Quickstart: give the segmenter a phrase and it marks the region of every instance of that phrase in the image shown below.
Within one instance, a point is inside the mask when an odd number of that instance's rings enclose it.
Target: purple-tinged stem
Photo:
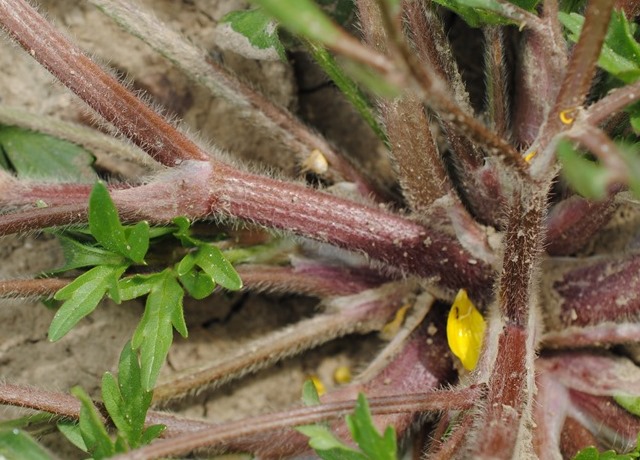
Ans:
[[[49,296],[54,294],[55,292],[69,284],[74,279],[62,278],[44,278],[40,279],[10,280],[4,280],[0,281],[0,298],[5,297],[18,297],[41,296]]]
[[[258,416],[240,420],[163,440],[158,441],[151,445],[114,457],[113,460],[150,460],[167,456],[184,454],[200,448],[222,446],[234,440],[266,433],[342,417],[353,411],[355,405],[354,401],[325,404]],[[473,406],[482,390],[479,386],[460,390],[426,392],[413,395],[402,395],[390,397],[370,398],[369,402],[372,414],[391,414],[409,412],[424,412],[437,411],[444,407],[455,409],[466,409]]]
[[[587,447],[592,446],[598,446],[599,444],[595,436],[583,425],[579,421],[572,417],[567,417],[561,433],[559,445],[562,457],[563,458],[574,458],[578,452]]]
[[[533,438],[534,449],[538,459],[557,459],[561,458],[559,445],[569,403],[568,390],[545,372],[537,369],[536,382],[537,390],[533,412],[533,418],[536,428],[533,432]]]
[[[566,348],[589,347],[600,347],[604,345],[622,345],[640,342],[640,324],[636,321],[631,322],[619,323],[610,322],[602,323],[592,326],[584,326],[566,327],[560,330],[554,330],[546,332],[542,337],[541,343],[546,348]]]
[[[488,113],[491,125],[498,135],[508,138],[509,134],[509,109],[508,94],[509,86],[506,73],[505,64],[505,45],[504,32],[502,28],[495,26],[493,27],[488,27],[484,29],[485,42],[485,70],[486,80]]]
[[[166,130],[167,121],[121,85],[118,81],[90,59],[47,21],[32,7],[25,0],[0,0],[0,23],[10,36],[60,81],[98,113],[157,161],[168,166],[174,166],[184,160],[208,160],[210,156],[201,150],[185,136],[174,129]]]
[[[441,197],[452,189],[436,144],[431,132],[430,123],[421,100],[412,91],[408,91],[400,97],[390,100],[380,99],[379,104],[397,174],[404,196],[412,210],[422,215],[426,213],[435,200]],[[390,54],[394,49],[393,44],[390,49],[387,35],[384,29],[378,6],[374,1],[357,1],[361,27],[366,41],[372,47],[383,53]]]
[[[569,389],[571,404],[575,408],[570,415],[578,420],[605,445],[619,451],[626,452],[635,447],[638,434],[640,430],[640,417],[635,416],[620,406],[611,397],[596,396]]]
[[[604,353],[596,354],[591,351],[566,351],[537,359],[536,366],[539,371],[547,373],[555,380],[564,386],[581,392],[597,396],[609,396],[621,394],[636,395],[640,386],[640,368],[627,358]]]
[[[307,127],[289,111],[274,103],[235,75],[218,62],[208,57],[206,52],[198,48],[178,33],[170,29],[139,5],[124,0],[92,0],[96,5],[128,32],[138,37],[173,63],[192,79],[206,87],[214,94],[222,97],[260,126],[262,126],[276,137],[303,161],[317,148],[326,158],[330,166],[323,176],[334,182],[349,181],[357,184],[359,190],[364,196],[379,195],[374,186],[322,136]]]
[[[583,121],[594,126],[598,126],[609,118],[622,110],[626,107],[640,100],[640,81],[615,89],[598,101],[587,108],[585,112],[579,117],[578,121]]]
[[[598,158],[610,174],[608,178],[610,182],[614,183],[618,181],[628,182],[632,174],[628,165],[618,147],[608,135],[596,126],[586,125],[581,125],[573,128],[565,132],[563,135],[587,149]]]
[[[564,77],[553,106],[548,115],[545,123],[537,140],[539,144],[538,149],[545,152],[544,158],[536,172],[539,177],[546,176],[553,161],[548,155],[553,155],[552,150],[546,148],[553,137],[565,130],[571,125],[579,113],[590,88],[595,74],[597,61],[606,35],[613,8],[614,0],[590,0],[587,5],[582,31],[570,57]]]
[[[353,333],[364,334],[381,329],[392,318],[394,313],[410,298],[415,287],[408,283],[390,283],[380,288],[366,291],[354,295],[335,298],[326,302],[327,312],[269,334],[250,343],[236,352],[226,356],[214,363],[205,363],[172,376],[168,381],[160,383],[154,390],[154,401],[159,402],[178,397],[206,386],[213,387],[241,377],[249,372],[257,371],[278,361],[342,336]]]
[[[564,256],[573,254],[584,247],[610,219],[617,207],[614,201],[614,197],[610,196],[601,201],[592,201],[582,197],[574,195],[554,205],[546,218],[546,241],[545,248],[548,254],[555,256]],[[613,192],[614,194],[621,188],[617,187]]]
[[[593,327],[610,323],[623,323],[636,321],[640,315],[640,254],[633,254],[629,256],[617,257],[594,257],[590,259],[582,259],[577,262],[568,262],[564,266],[552,267],[554,276],[544,277],[541,291],[547,311],[548,326],[551,333],[559,334],[567,328],[574,327]],[[592,330],[597,333],[597,329]]]
[[[468,436],[471,430],[474,421],[474,417],[472,413],[466,413],[461,416],[461,420],[455,424],[456,426],[450,436],[443,443],[436,437],[430,447],[427,458],[435,460],[448,460],[460,455],[464,448],[465,443],[468,441]]]

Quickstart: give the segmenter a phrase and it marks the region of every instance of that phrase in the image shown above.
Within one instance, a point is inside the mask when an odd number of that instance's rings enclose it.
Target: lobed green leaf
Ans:
[[[302,394],[302,400],[304,405],[308,406],[312,406],[320,404],[320,400],[318,392],[314,384],[311,380],[307,380],[303,383]]]
[[[91,191],[89,202],[89,213],[88,218],[90,231],[95,238],[104,248],[127,257],[131,249],[125,237],[124,228],[121,223],[115,206],[104,183],[98,181]]]
[[[93,245],[81,242],[75,239],[62,235],[57,235],[60,242],[65,260],[65,265],[53,272],[58,273],[84,267],[100,265],[119,265],[124,263],[124,258],[120,255]]]
[[[613,397],[616,402],[617,403],[624,408],[629,412],[635,415],[640,417],[640,396],[626,395],[614,395]]]
[[[60,290],[54,295],[54,299],[65,301],[56,313],[50,325],[48,335],[50,341],[57,341],[67,333],[83,318],[93,311],[109,289],[116,285],[118,279],[125,270],[127,266],[101,266],[95,267],[78,277],[71,283]]]
[[[318,455],[325,460],[343,459],[344,460],[367,460],[367,456],[351,448],[335,437],[328,427],[319,424],[296,427],[296,430],[304,435],[309,437],[309,446],[315,450]]]
[[[173,339],[173,327],[185,338],[188,334],[184,318],[182,301],[183,301],[184,292],[171,270],[166,269],[152,286],[147,299],[144,315],[134,333],[132,344],[133,349],[140,349],[140,353],[142,376],[142,385],[145,390],[153,389]]]
[[[397,460],[397,448],[395,430],[389,425],[382,436],[378,433],[377,429],[373,423],[368,403],[364,395],[360,393],[357,401],[356,408],[353,415],[347,415],[346,421],[353,438],[367,457],[378,460]]]
[[[63,420],[57,423],[57,428],[70,442],[81,450],[88,453],[88,449],[83,439],[79,424],[76,422],[68,420]]]

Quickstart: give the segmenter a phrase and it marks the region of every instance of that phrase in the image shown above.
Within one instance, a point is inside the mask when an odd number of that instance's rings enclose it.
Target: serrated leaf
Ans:
[[[18,428],[8,430],[0,430],[0,458],[3,460],[53,460],[53,457],[41,446],[26,433]]]
[[[74,445],[84,452],[88,452],[88,450],[81,433],[80,428],[78,423],[66,420],[64,420],[57,423],[57,427],[60,432]]]
[[[242,288],[242,281],[234,268],[226,259],[218,247],[202,243],[194,255],[195,259],[195,264],[201,268],[207,274],[212,278],[214,282],[229,290],[238,290]]]
[[[393,460],[397,459],[397,448],[395,430],[391,427],[387,428],[383,436],[379,434],[373,422],[367,401],[364,395],[360,392],[357,402],[354,414],[346,417],[346,421],[353,438],[365,455],[372,459],[381,460]]]
[[[187,337],[187,329],[184,320],[182,303],[184,292],[171,271],[167,269],[152,287],[148,296],[143,317],[135,331],[132,342],[132,347],[140,350],[142,385],[145,390],[152,390],[154,386],[173,339],[173,326],[183,337]]]
[[[558,159],[562,165],[562,171],[563,175],[569,183],[577,192],[585,197],[593,199],[601,199],[605,197],[609,183],[610,174],[604,167],[585,158],[577,152],[569,142],[563,140],[558,143],[557,150]]]
[[[94,237],[104,248],[127,257],[131,249],[125,237],[125,232],[118,215],[118,212],[113,202],[105,185],[101,182],[97,182],[94,186],[90,195],[88,219],[91,233]]]
[[[51,273],[58,273],[84,267],[100,265],[118,265],[124,263],[124,258],[120,255],[93,245],[83,243],[63,235],[57,235],[62,248],[65,261],[65,265]]]
[[[73,387],[71,393],[81,402],[81,407],[79,420],[79,424],[82,437],[88,450],[93,456],[94,460],[99,460],[106,458],[115,454],[115,447],[109,436],[100,416],[89,396],[79,387]]]
[[[73,282],[61,289],[54,296],[55,300],[66,300],[56,313],[49,328],[49,341],[59,340],[83,318],[94,310],[109,288],[115,283],[125,270],[127,266],[97,266],[76,278]]]
[[[343,31],[311,0],[252,0],[252,3],[260,6],[280,23],[294,34],[316,42],[328,45],[336,44],[342,37]]]
[[[229,24],[233,31],[240,34],[246,38],[252,46],[260,50],[266,50],[273,49],[280,59],[286,61],[286,55],[284,47],[281,42],[278,35],[277,25],[271,16],[266,13],[260,8],[255,8],[249,10],[233,11],[222,18],[221,22]],[[252,54],[245,57],[253,58]]]
[[[149,229],[150,229],[148,222],[143,221],[138,223],[134,226],[129,228],[125,227],[125,237],[130,248],[128,255],[129,258],[136,263],[142,263],[149,247],[150,233]]]
[[[318,392],[314,384],[311,380],[307,380],[303,383],[302,392],[302,400],[304,405],[308,406],[312,406],[320,404],[320,400]]]
[[[41,179],[58,181],[93,182],[98,177],[92,167],[94,158],[88,151],[74,144],[40,133],[11,126],[0,126],[0,150],[7,156],[2,163],[15,171],[19,178]]]

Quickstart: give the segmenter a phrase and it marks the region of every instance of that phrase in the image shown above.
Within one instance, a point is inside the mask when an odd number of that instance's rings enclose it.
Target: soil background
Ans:
[[[237,114],[226,102],[212,97],[207,90],[191,82],[144,43],[122,31],[96,8],[84,2],[65,0],[40,1],[40,9],[87,52],[117,74],[128,79],[133,88],[142,90],[203,141],[214,145],[260,170],[297,178],[301,175],[292,155],[265,132]],[[238,44],[217,23],[227,12],[248,7],[244,2],[232,0],[147,0],[142,3],[170,28],[179,31],[277,102],[287,107],[316,127],[338,146],[360,157],[363,163],[389,176],[389,164],[380,156],[381,146],[339,93],[303,54],[293,54],[287,64],[277,60],[252,61],[236,53]],[[107,370],[114,371],[122,345],[130,338],[144,308],[140,301],[116,305],[107,301],[59,342],[50,343],[45,335],[54,312],[35,299],[3,300],[0,306],[0,377],[3,381],[65,392],[77,384],[98,398],[101,375]],[[361,369],[382,345],[375,335],[367,337],[347,337],[243,379],[172,403],[171,408],[187,415],[217,422],[269,411],[298,403],[303,380],[316,374],[330,389],[333,371],[341,364]],[[319,301],[305,297],[260,295],[243,292],[216,296],[201,302],[186,300],[184,309],[191,337],[184,341],[177,334],[161,379],[168,379],[172,373],[205,361],[214,361],[251,339],[315,313]],[[95,125],[95,117],[83,104],[34,61],[27,53],[4,38],[0,43],[0,104],[72,121]],[[0,278],[26,278],[63,264],[62,254],[56,239],[42,234],[3,237],[0,241]],[[61,458],[83,458],[80,452],[52,433],[41,438]],[[133,161],[118,178],[135,182],[150,172]],[[26,412],[0,406],[0,420],[8,420]],[[99,155],[97,164],[107,170],[111,160]]]

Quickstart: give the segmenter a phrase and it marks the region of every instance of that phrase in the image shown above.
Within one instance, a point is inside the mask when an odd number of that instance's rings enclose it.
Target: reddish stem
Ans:
[[[83,52],[58,31],[24,0],[1,0],[0,5],[0,22],[10,36],[16,41],[44,67],[92,108],[156,160],[167,166],[174,166],[184,160],[208,160],[209,156],[186,137],[175,129],[166,130],[167,123],[164,118],[123,87],[119,82],[86,56]]]

